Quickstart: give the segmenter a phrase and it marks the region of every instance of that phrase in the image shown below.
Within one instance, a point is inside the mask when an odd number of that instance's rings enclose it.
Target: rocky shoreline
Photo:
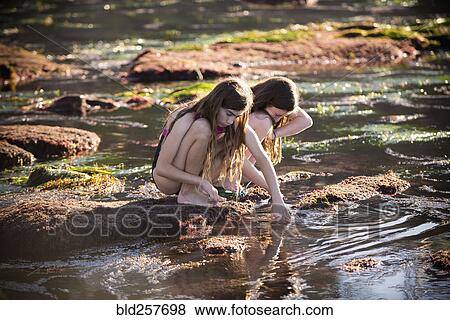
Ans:
[[[111,243],[117,241],[127,241],[144,238],[162,241],[170,239],[203,238],[211,235],[214,229],[225,224],[229,227],[240,228],[245,221],[260,221],[261,217],[255,210],[256,205],[267,199],[267,192],[258,188],[250,188],[246,197],[238,201],[228,200],[213,207],[208,207],[189,205],[178,205],[175,197],[161,197],[157,191],[148,193],[138,199],[126,200],[112,200],[102,201],[89,199],[90,196],[81,196],[68,190],[45,190],[37,189],[11,196],[2,196],[0,212],[0,240],[2,244],[0,254],[1,258],[22,257],[33,257],[49,255],[59,255],[74,250]],[[347,181],[357,180],[360,186],[374,184],[376,180],[381,190],[389,190],[390,196],[410,186],[407,182],[388,174],[375,177],[350,177],[340,184],[339,190],[328,187],[322,188],[329,193],[333,190],[337,193],[336,198],[343,193],[354,201],[361,200],[360,191]],[[287,183],[308,179],[315,174],[297,173],[279,177],[280,181]],[[296,206],[293,214],[305,208]],[[370,193],[366,197],[377,195],[380,193]],[[312,192],[317,194],[321,190]],[[216,247],[210,243],[210,247]]]

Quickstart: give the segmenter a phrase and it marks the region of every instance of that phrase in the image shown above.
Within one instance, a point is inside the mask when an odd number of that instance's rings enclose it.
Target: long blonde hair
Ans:
[[[175,122],[186,114],[193,112],[200,117],[207,119],[210,123],[212,132],[203,166],[202,178],[212,181],[212,167],[216,150],[217,144],[215,135],[217,127],[217,116],[221,107],[244,112],[235,119],[235,124],[225,127],[223,158],[222,164],[219,173],[219,180],[223,180],[227,177],[231,181],[241,181],[242,169],[244,160],[245,150],[244,142],[245,130],[253,100],[253,94],[251,89],[245,81],[236,78],[232,78],[219,82],[209,94],[184,106],[172,122],[169,128],[169,133]]]
[[[254,101],[251,112],[262,111],[268,113],[264,109],[270,104],[277,108],[284,110],[288,112],[293,110],[299,103],[300,95],[297,87],[293,81],[285,77],[271,77],[253,86],[252,90],[254,94]],[[282,158],[282,142],[281,138],[277,138],[273,141],[271,137],[266,137],[262,142],[264,149],[269,156],[274,165],[278,164]],[[277,123],[273,123],[273,129],[279,128],[285,125],[288,121],[287,116],[283,116]]]

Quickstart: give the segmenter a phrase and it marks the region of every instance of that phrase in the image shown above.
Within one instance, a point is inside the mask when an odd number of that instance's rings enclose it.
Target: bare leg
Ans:
[[[194,175],[201,175],[208,146],[211,136],[210,124],[203,119],[196,120],[195,126],[191,127],[192,132],[196,138],[189,150],[186,158],[184,170],[185,171]],[[199,190],[196,185],[182,184],[180,192],[177,199],[178,203],[185,203],[201,205],[211,205],[211,203],[208,196]]]
[[[200,139],[206,135],[210,134],[209,123],[204,119],[199,119],[194,121],[190,128],[186,133],[181,142],[177,153],[174,158],[173,165],[180,170],[186,171],[186,163],[188,155],[194,145]],[[158,172],[158,163],[155,169],[153,177],[160,191],[166,194],[174,194],[180,191],[181,185],[180,181],[175,181],[162,176]],[[206,153],[206,148],[203,153],[192,154],[190,161],[196,161],[202,164]],[[209,140],[207,137],[206,147]],[[198,155],[198,159],[194,157]]]

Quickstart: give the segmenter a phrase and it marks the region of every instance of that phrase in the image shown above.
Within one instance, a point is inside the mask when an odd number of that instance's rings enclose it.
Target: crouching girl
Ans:
[[[302,109],[298,106],[300,97],[297,87],[293,81],[284,77],[271,77],[253,86],[254,100],[249,119],[249,124],[255,131],[273,165],[278,164],[282,158],[282,138],[295,135],[303,131],[312,126],[313,122],[310,116]],[[267,189],[269,188],[265,175],[255,167],[256,159],[251,153],[247,153],[245,163],[243,169],[243,181],[251,181],[256,184]]]
[[[249,113],[253,102],[253,95],[251,89],[244,81],[237,79],[229,79],[219,83],[208,95],[177,110],[170,115],[161,134],[154,160],[152,172],[153,178],[159,190],[166,194],[178,194],[177,203],[201,205],[213,205],[224,199],[219,196],[216,187],[212,185],[212,181],[241,181],[246,146],[258,165],[265,180],[272,199],[273,218],[278,220],[286,216],[286,209],[273,166],[254,131],[248,124]]]

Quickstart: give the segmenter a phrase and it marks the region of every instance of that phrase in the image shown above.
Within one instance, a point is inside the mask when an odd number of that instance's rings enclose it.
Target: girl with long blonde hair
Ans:
[[[183,203],[201,205],[212,205],[224,200],[218,193],[217,188],[212,185],[213,181],[219,180],[240,181],[245,157],[245,146],[249,150],[262,172],[272,199],[272,205],[275,219],[283,218],[286,209],[273,166],[254,131],[248,124],[248,119],[253,100],[253,93],[247,83],[238,79],[227,79],[217,84],[209,94],[181,108],[170,114],[163,129],[154,159],[152,175],[155,183],[160,191],[166,194],[178,194],[177,203]]]

